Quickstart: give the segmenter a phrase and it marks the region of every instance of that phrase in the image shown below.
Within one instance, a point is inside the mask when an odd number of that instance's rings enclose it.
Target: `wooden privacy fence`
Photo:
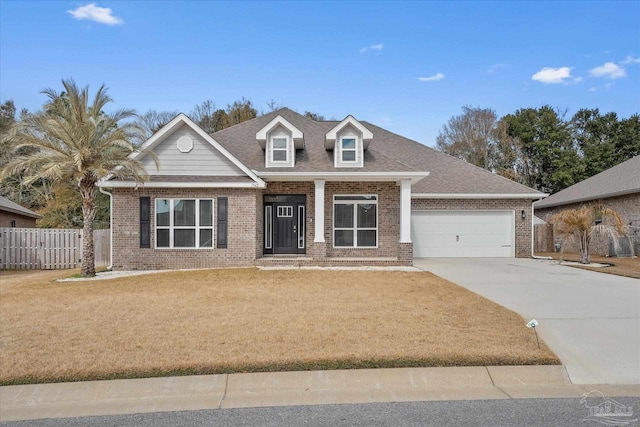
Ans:
[[[555,251],[554,247],[553,228],[552,224],[535,224],[534,227],[534,253],[547,252],[553,252]]]
[[[64,269],[80,267],[82,256],[82,229],[48,229],[26,228],[0,228],[0,269]],[[110,234],[108,230],[94,230],[95,253],[96,265],[108,265],[110,253]]]

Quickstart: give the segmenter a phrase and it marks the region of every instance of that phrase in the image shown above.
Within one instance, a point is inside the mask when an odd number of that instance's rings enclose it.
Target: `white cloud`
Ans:
[[[552,84],[565,83],[565,80],[571,78],[571,69],[568,67],[553,68],[551,67],[544,67],[540,70],[531,77],[532,80],[547,84]]]
[[[445,74],[439,72],[431,76],[425,77],[418,77],[418,80],[425,82],[428,81],[437,81],[441,80],[445,78]]]
[[[595,92],[597,90],[596,87],[592,87],[587,90],[590,92]]]
[[[618,65],[612,62],[608,62],[600,66],[594,68],[590,70],[590,75],[596,77],[604,77],[610,79],[614,79],[626,77],[626,73],[624,69]]]
[[[111,8],[99,7],[94,3],[81,6],[73,10],[67,10],[67,13],[71,14],[76,20],[90,20],[101,24],[112,25],[122,24],[123,23],[122,19],[113,15]]]
[[[506,68],[506,64],[500,63],[496,63],[487,69],[488,74],[489,73],[493,73],[501,69]]]
[[[628,55],[625,60],[621,61],[620,64],[621,64],[640,63],[640,58],[634,58],[633,56],[629,55]]]
[[[383,50],[384,46],[383,43],[377,43],[379,44],[374,44],[370,46],[360,49],[360,53],[364,53],[368,51],[375,51],[379,52]]]

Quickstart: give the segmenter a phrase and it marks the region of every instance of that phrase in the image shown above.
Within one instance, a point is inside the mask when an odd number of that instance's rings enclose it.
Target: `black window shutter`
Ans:
[[[150,248],[150,197],[140,197],[140,248]]]
[[[217,202],[217,248],[227,248],[227,229],[228,207],[228,197],[218,197]]]

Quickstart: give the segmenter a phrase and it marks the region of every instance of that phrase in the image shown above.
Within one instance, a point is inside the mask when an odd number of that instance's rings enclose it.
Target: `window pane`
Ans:
[[[376,228],[376,204],[359,204],[357,209],[358,215],[358,219],[357,226],[360,228]]]
[[[201,226],[211,226],[213,223],[213,213],[212,204],[213,206],[212,200],[201,200],[199,208],[200,212],[199,213],[200,217],[199,221]]]
[[[355,138],[346,138],[342,139],[342,148],[347,149],[355,149],[356,147],[356,142]]]
[[[356,152],[354,151],[343,151],[342,154],[342,161],[355,161],[356,159]]]
[[[360,230],[357,232],[358,240],[358,247],[365,247],[372,246],[372,247],[376,246],[376,230]]]
[[[178,229],[174,231],[174,247],[195,247],[195,229]]]
[[[336,195],[334,200],[377,200],[377,196],[373,195],[369,196],[354,196],[350,195],[348,196],[340,195]]]
[[[273,160],[276,161],[287,161],[287,152],[284,150],[274,150],[273,153]]]
[[[353,239],[353,230],[335,230],[334,236],[335,234],[334,246],[339,247],[353,247],[354,242]]]
[[[213,238],[212,229],[201,229],[199,233],[200,243],[200,247],[213,247]]]
[[[156,199],[156,226],[170,226],[170,201],[166,199]]]
[[[174,226],[195,226],[195,200],[174,200]]]
[[[170,243],[170,237],[169,230],[167,229],[159,229],[157,230],[156,241],[156,246],[159,247],[169,247]]]
[[[286,149],[287,143],[287,139],[285,138],[274,138],[273,141],[273,148],[279,149],[278,148],[282,149]]]
[[[353,210],[354,206],[349,204],[336,204],[334,210],[334,228],[349,228],[353,227]]]

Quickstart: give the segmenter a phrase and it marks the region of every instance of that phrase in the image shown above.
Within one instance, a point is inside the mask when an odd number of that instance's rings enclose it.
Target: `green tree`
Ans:
[[[636,156],[640,155],[640,114],[635,114],[628,118],[621,120],[618,134],[615,139],[614,146],[614,157],[616,164],[626,161]]]
[[[48,98],[42,113],[29,115],[12,127],[7,136],[16,143],[16,149],[31,148],[35,150],[32,154],[18,156],[10,161],[1,175],[24,173],[23,180],[28,183],[42,178],[57,183],[66,181],[73,182],[82,198],[82,210],[84,237],[81,276],[86,277],[95,276],[95,265],[93,231],[96,208],[97,182],[110,176],[142,182],[148,177],[141,162],[130,157],[137,149],[131,141],[144,131],[132,122],[121,123],[136,116],[132,110],[121,109],[109,114],[103,110],[112,100],[103,84],[90,101],[88,87],[81,89],[71,80],[62,80],[64,91],[59,93],[52,89],[42,91]]]
[[[600,114],[599,109],[580,109],[573,117],[570,123],[572,132],[578,149],[582,156],[582,161],[584,165],[584,176],[579,178],[586,178],[592,176],[612,167],[618,163],[615,153],[615,143],[620,131],[621,126],[616,113]]]
[[[544,106],[537,109],[533,108],[520,109],[513,114],[507,115],[502,119],[507,127],[506,134],[515,141],[522,153],[521,158],[521,164],[517,165],[523,182],[527,185],[542,191],[554,193],[567,187],[582,179],[584,174],[582,163],[573,142],[569,126],[555,110],[549,106]]]
[[[325,116],[321,115],[321,114],[308,111],[305,111],[304,116],[311,119],[315,121],[324,121],[326,120]]]

